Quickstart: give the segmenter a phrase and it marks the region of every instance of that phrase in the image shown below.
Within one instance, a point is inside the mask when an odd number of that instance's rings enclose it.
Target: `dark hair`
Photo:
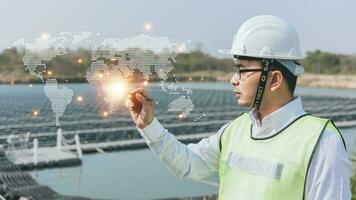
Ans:
[[[271,69],[273,70],[277,70],[281,72],[287,83],[289,91],[293,95],[296,87],[297,77],[291,72],[282,64],[277,61],[278,62],[273,62],[272,66],[271,64]],[[240,60],[255,61],[261,64],[262,66],[262,62],[263,58],[250,57],[246,56],[233,56],[236,58]]]

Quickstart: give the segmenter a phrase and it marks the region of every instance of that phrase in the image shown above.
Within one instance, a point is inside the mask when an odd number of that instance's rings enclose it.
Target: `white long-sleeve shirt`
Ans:
[[[180,142],[160,124],[155,117],[154,119],[148,126],[143,129],[138,128],[140,133],[146,141],[149,147],[153,152],[173,173],[180,177],[195,179],[206,179],[218,181],[219,160],[220,152],[219,141],[222,133],[228,124],[223,126],[214,134],[207,138],[202,139],[199,143],[186,145]],[[340,138],[334,134],[329,129],[325,129],[322,137],[312,160],[307,176],[306,189],[305,198],[309,200],[347,200],[351,199],[350,183],[349,178],[351,174],[351,162],[349,161],[347,153]],[[256,138],[262,138],[270,136],[276,133],[285,127],[298,117],[305,114],[300,97],[299,97],[260,120],[255,110],[248,112],[252,122],[252,136]]]

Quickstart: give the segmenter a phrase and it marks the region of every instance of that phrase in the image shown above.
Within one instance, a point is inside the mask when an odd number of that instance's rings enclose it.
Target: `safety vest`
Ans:
[[[295,120],[285,128],[277,133],[267,138],[259,139],[253,138],[251,134],[252,124],[248,114],[246,112],[230,123],[221,136],[221,151],[219,167],[220,186],[219,191],[219,200],[299,200],[304,199],[305,195],[306,176],[314,153],[325,129],[329,128],[333,133],[338,135],[344,143],[340,133],[335,126],[330,120],[320,118],[309,115],[304,115]]]

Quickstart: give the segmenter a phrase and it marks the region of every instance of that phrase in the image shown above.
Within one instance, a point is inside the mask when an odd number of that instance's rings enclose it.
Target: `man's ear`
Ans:
[[[283,74],[282,75],[281,71],[277,70],[276,71],[272,71],[271,76],[271,91],[275,91],[282,87],[284,79]]]

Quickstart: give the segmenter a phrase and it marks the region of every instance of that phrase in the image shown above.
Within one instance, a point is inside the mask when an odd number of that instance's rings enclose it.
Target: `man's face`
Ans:
[[[241,107],[252,107],[255,98],[257,86],[259,82],[261,73],[260,71],[254,71],[250,72],[241,72],[240,78],[237,73],[234,73],[234,74],[231,79],[230,82],[234,87],[234,92],[237,99],[238,103]],[[250,61],[244,60],[234,59],[234,63],[242,70],[245,69],[261,69],[262,67],[259,62],[255,61]]]

